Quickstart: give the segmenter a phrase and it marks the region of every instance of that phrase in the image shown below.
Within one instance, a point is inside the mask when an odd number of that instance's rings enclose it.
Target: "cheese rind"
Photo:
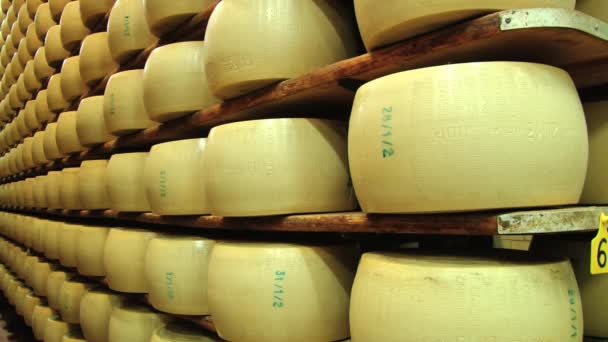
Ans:
[[[144,181],[143,177],[144,173],[144,167],[148,152],[140,152],[138,153],[131,153],[115,154],[111,156],[106,171],[106,175],[107,189],[110,200],[110,208],[117,211],[128,212],[141,212],[150,211],[150,206],[146,196]]]
[[[65,8],[72,0],[48,0],[48,2],[50,6],[50,10],[52,15],[55,20],[59,20],[60,19]]]
[[[47,89],[38,92],[36,99],[36,115],[40,123],[46,122],[53,121],[57,115],[51,111],[48,106],[47,95]],[[50,159],[52,157],[46,157]]]
[[[160,38],[163,34],[171,31],[194,16],[208,9],[215,1],[213,0],[193,0],[177,1],[170,3],[163,0],[144,0],[145,13],[147,23],[153,33]]]
[[[124,71],[112,75],[107,84],[104,94],[104,118],[106,125],[112,134],[117,135],[126,135],[153,126],[154,122],[150,120],[146,112],[143,94],[143,78],[144,70],[138,70]]]
[[[80,202],[79,193],[78,177],[80,170],[79,168],[66,168],[61,171],[60,186],[60,201],[63,209],[74,210],[78,210],[83,208]]]
[[[149,341],[154,330],[164,325],[166,318],[162,315],[156,313],[144,306],[134,305],[125,305],[114,309],[111,314],[109,325],[109,329],[108,342],[118,342],[127,341],[140,342]]]
[[[77,132],[76,122],[77,112],[75,111],[68,111],[60,114],[57,121],[56,138],[58,149],[60,153],[65,154],[82,151],[83,147],[80,143]]]
[[[65,99],[68,101],[74,100],[80,97],[86,92],[88,88],[84,82],[81,75],[80,66],[81,56],[75,56],[64,59],[61,70],[61,81],[60,85]]]
[[[42,297],[46,297],[47,289],[46,290],[48,275],[54,270],[52,264],[48,262],[41,261],[33,265],[32,276],[32,287],[35,294]]]
[[[608,111],[608,101],[595,102],[585,103],[584,107],[588,133],[589,139],[589,158],[584,188],[580,199],[580,203],[587,204],[601,204],[608,203],[608,185],[604,180],[604,171],[608,164],[604,156],[605,152],[604,147],[608,142],[608,122],[605,118]]]
[[[59,232],[58,236],[59,242],[59,259],[62,266],[69,267],[76,267],[77,264],[76,259],[76,252],[80,227],[79,225],[72,224],[66,223],[62,223]]]
[[[45,256],[50,259],[59,259],[59,234],[61,227],[62,223],[57,221],[48,220],[46,222],[46,226],[43,233],[44,237],[44,248]]]
[[[80,1],[71,1],[65,5],[60,21],[61,31],[61,39],[64,46],[67,50],[71,50],[81,42],[91,31],[84,25],[80,12]]]
[[[99,23],[107,13],[109,13],[111,9],[115,2],[115,0],[80,0],[80,11],[82,20],[87,27],[94,30],[95,25]]]
[[[48,60],[46,58],[46,51],[45,47],[40,47],[36,52],[34,56],[34,72],[39,81],[51,76],[55,73],[55,69],[48,64]]]
[[[47,306],[42,304],[38,304],[34,309],[32,316],[32,329],[34,333],[35,338],[39,341],[43,341],[45,333],[46,325],[47,320],[51,317],[58,315],[54,310]]]
[[[29,294],[25,296],[25,297],[23,305],[23,315],[26,325],[31,327],[33,323],[33,313],[35,306],[39,305],[41,303],[41,299],[33,294]]]
[[[106,172],[108,161],[106,160],[90,160],[82,162],[80,169],[78,184],[79,188],[78,190],[81,203],[83,209],[106,209],[110,207],[110,199],[107,190]]]
[[[80,226],[76,245],[76,263],[79,274],[87,276],[103,276],[106,274],[104,266],[104,250],[109,228],[105,227]]]
[[[92,96],[81,100],[77,111],[76,128],[79,140],[83,146],[91,146],[109,141],[114,138],[106,127],[103,110],[104,96]]]
[[[65,281],[70,279],[75,276],[71,273],[65,273],[67,272],[57,270],[50,273],[47,282],[47,298],[49,306],[54,309],[60,310],[59,295],[60,290],[62,285]]]
[[[110,316],[115,307],[121,306],[122,301],[120,296],[112,292],[103,290],[90,290],[82,298],[80,304],[80,324],[84,335],[87,341],[92,342],[108,342],[108,335]]]
[[[70,56],[70,52],[64,48],[63,44],[61,40],[61,25],[55,25],[48,29],[45,39],[45,52],[47,60],[50,65],[60,65],[62,61]]]
[[[589,271],[590,259],[588,252],[584,257],[572,261],[580,290],[583,308],[584,326],[584,334],[587,336],[592,336],[596,338],[608,338],[608,330],[603,319],[598,315],[608,302],[605,293],[608,286],[608,276],[605,274],[591,275]]]
[[[155,330],[149,342],[206,342],[221,341],[209,333],[201,329],[197,329],[189,325],[182,325],[178,323],[171,323],[166,326],[160,327]]]
[[[56,74],[50,77],[47,88],[47,101],[49,110],[53,112],[60,113],[67,109],[70,104],[66,99],[62,91],[61,86],[61,74]]]
[[[110,50],[114,60],[118,62],[123,62],[127,60],[144,49],[150,46],[158,40],[151,32],[146,22],[143,1],[117,0],[110,13],[108,24],[108,37],[110,45]]]
[[[608,23],[608,5],[605,1],[599,0],[577,0],[576,3],[576,10],[586,13],[592,16],[602,20]]]
[[[62,209],[62,204],[60,196],[61,171],[51,171],[47,173],[47,180],[45,184],[45,193],[47,204],[49,209]]]
[[[52,317],[47,319],[44,332],[44,342],[61,342],[63,337],[69,330],[69,324],[61,320],[57,317]]]
[[[91,284],[82,281],[70,280],[66,280],[61,286],[58,299],[59,305],[59,311],[63,320],[68,323],[79,324],[80,322],[80,301],[84,294],[91,288]]]
[[[48,2],[40,5],[38,9],[34,18],[35,28],[36,26],[36,32],[39,38],[42,39],[44,38],[51,27],[52,27],[58,24],[53,18],[50,9]]]
[[[80,68],[83,81],[87,84],[91,85],[114,72],[118,65],[112,58],[110,51],[108,39],[108,33],[103,32],[88,35],[83,41],[80,50],[81,61]]]

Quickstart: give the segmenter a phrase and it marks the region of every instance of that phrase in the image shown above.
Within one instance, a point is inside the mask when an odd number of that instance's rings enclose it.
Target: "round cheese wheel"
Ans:
[[[46,327],[46,323],[48,319],[54,316],[57,316],[57,313],[52,309],[46,305],[42,304],[38,304],[34,309],[32,317],[32,329],[34,333],[35,338],[39,341],[43,341]]]
[[[92,29],[99,24],[106,15],[112,8],[114,4],[115,0],[80,0],[80,7],[81,17],[86,26]]]
[[[30,294],[26,295],[24,300],[23,307],[23,315],[26,325],[31,327],[33,323],[33,313],[35,306],[39,305],[41,303],[41,299],[30,293]]]
[[[166,318],[162,315],[155,312],[144,306],[133,304],[114,308],[110,316],[108,342],[120,342],[124,341],[141,342],[149,342],[153,332],[157,328],[163,325]],[[125,0],[117,0],[120,2]]]
[[[16,165],[18,170],[21,171],[25,171],[25,168],[23,162],[23,148],[24,148],[23,144],[19,144],[16,149]],[[24,204],[22,201],[21,206],[25,205]],[[23,196],[23,191],[21,195]]]
[[[589,337],[604,338],[608,338],[608,328],[599,314],[604,306],[607,302],[605,295],[606,289],[608,289],[608,276],[605,274],[591,275],[589,270],[590,258],[588,254],[583,257],[574,261],[573,264],[580,291],[583,309],[584,325],[584,335]]]
[[[113,139],[114,138],[106,127],[103,110],[104,96],[92,96],[81,100],[77,111],[76,126],[77,132],[80,143],[84,146],[92,146],[104,143]]]
[[[22,108],[25,104],[19,97],[17,93],[17,85],[13,84],[9,92],[9,103],[12,108],[16,110]],[[22,138],[23,136],[23,132],[21,136]]]
[[[55,73],[55,69],[49,65],[46,56],[46,50],[43,46],[36,51],[34,58],[34,70],[35,74],[39,81],[47,78],[51,76]]]
[[[22,31],[18,22],[16,22],[11,26],[11,30],[10,34],[12,37],[13,47],[17,48],[23,37],[24,39],[25,35],[25,30]]]
[[[339,122],[327,120],[295,118],[248,121],[228,124],[216,127],[210,132],[205,153],[203,171],[206,175],[205,186],[212,214],[223,216],[252,216],[315,212],[329,212],[351,210],[356,207],[355,197],[351,187],[346,155],[346,127]]]
[[[109,230],[107,227],[80,226],[76,246],[76,261],[78,272],[83,275],[88,276],[104,276],[105,272],[103,260],[105,244]]]
[[[63,336],[70,330],[69,324],[65,322],[60,320],[59,317],[52,317],[47,319],[44,331],[44,342],[62,342]]]
[[[593,102],[586,103],[584,107],[588,132],[589,142],[589,158],[583,191],[580,199],[580,203],[589,204],[601,204],[608,203],[608,185],[604,183],[603,170],[608,166],[608,162],[604,160],[604,147],[608,140],[608,121],[604,117],[608,109],[608,101]]]
[[[49,3],[44,3],[39,6],[34,19],[34,23],[36,28],[36,32],[40,39],[44,39],[46,37],[47,33],[51,27],[52,27],[58,24],[53,18],[51,14]]]
[[[11,5],[11,0],[2,0],[0,3],[1,8],[2,12],[6,13],[9,9]]]
[[[225,98],[236,97],[279,81],[299,76],[326,65],[355,56],[359,53],[359,39],[352,13],[345,4],[329,0],[296,2],[288,0],[268,0],[259,2],[220,2],[210,17],[205,36],[204,60],[207,79],[212,92],[218,97]],[[242,39],[245,35],[252,39]]]
[[[181,323],[171,323],[166,326],[160,327],[155,330],[149,342],[207,342],[220,341],[220,339],[213,336],[209,333],[197,327]]]
[[[44,192],[46,179],[46,176],[37,176],[36,178],[35,176],[35,181],[33,191],[34,189],[34,207],[37,208],[45,208],[47,207],[46,202],[46,196]]]
[[[60,310],[59,301],[59,293],[61,286],[65,281],[73,278],[75,274],[65,272],[63,271],[57,270],[50,273],[47,282],[47,298],[49,306],[54,309]]]
[[[7,297],[9,304],[13,305],[14,307],[15,303],[15,292],[17,288],[21,282],[14,278],[12,278],[7,288]]]
[[[36,114],[36,105],[35,100],[29,100],[31,101],[27,101],[25,106],[24,113],[24,119],[26,126],[30,131],[31,132],[37,131],[40,127],[40,123]]]
[[[173,30],[180,25],[184,23],[194,16],[208,9],[216,1],[212,0],[194,0],[176,1],[171,3],[163,0],[144,0],[144,4],[146,19],[151,31],[159,37]]]
[[[45,193],[47,204],[49,209],[62,209],[62,204],[60,196],[61,185],[62,175],[61,171],[50,171],[47,175],[47,180],[45,184]],[[46,134],[45,137],[46,140]]]
[[[26,169],[30,169],[34,167],[35,166],[33,161],[32,154],[32,148],[33,138],[31,137],[26,137],[23,143],[24,148],[23,149],[23,162]]]
[[[63,168],[60,179],[60,199],[63,209],[74,210],[78,210],[82,208],[80,201],[78,180],[79,176],[80,168]]]
[[[15,53],[12,58],[11,61],[11,67],[12,75],[17,81],[19,77],[23,72],[25,67],[25,63],[24,65],[19,58],[19,54]]]
[[[566,260],[530,260],[525,258],[456,256],[423,254],[365,253],[361,259],[352,291],[350,314],[351,337],[355,341],[449,340],[457,336],[464,340],[478,340],[491,339],[507,341],[526,340],[559,340],[572,338],[578,341],[582,340],[582,311],[579,293],[570,262]]]
[[[37,252],[41,254],[44,252],[44,230],[48,221],[44,219],[36,219],[34,222],[34,236],[32,248]],[[40,184],[44,184],[46,181],[46,176],[38,176],[41,177],[38,181],[37,186],[44,188],[44,186],[40,186]],[[44,179],[44,182],[40,183],[40,179]]]
[[[60,114],[57,121],[56,138],[58,148],[60,153],[64,154],[81,151],[83,148],[79,141],[77,132],[76,127],[76,121],[77,111],[68,111]]]
[[[12,4],[7,11],[6,14],[5,20],[8,22],[9,26],[12,26],[17,20],[17,14],[19,9],[15,8],[14,4],[13,6]]]
[[[44,137],[45,131],[39,131],[34,134],[34,139],[32,149],[32,153],[34,162],[38,165],[45,165],[48,161],[44,153],[43,145],[44,141]],[[44,201],[46,202],[46,198]]]
[[[43,4],[43,0],[26,0],[26,6],[30,17],[33,18],[34,18],[39,6]]]
[[[66,4],[61,16],[60,22],[61,32],[61,38],[63,45],[67,50],[71,50],[78,46],[83,39],[91,32],[83,23],[80,13],[80,1],[72,1]]]
[[[36,99],[36,114],[38,121],[42,123],[45,122],[49,122],[54,120],[57,115],[51,112],[48,106],[47,90],[45,89],[38,92]]]
[[[576,88],[567,73],[554,67],[538,64],[511,62],[489,62],[447,65],[420,69],[389,75],[365,84],[357,91],[350,120],[349,137],[349,160],[353,183],[362,209],[369,213],[413,213],[465,211],[498,208],[546,206],[577,203],[583,187],[587,165],[588,143],[584,116]],[[550,151],[560,150],[559,157]],[[406,107],[409,115],[402,115]]]
[[[24,187],[24,206],[27,208],[33,208],[34,206],[33,184],[34,180],[31,178],[29,178],[24,181],[25,186]]]
[[[101,289],[94,289],[86,293],[82,298],[80,304],[80,322],[83,334],[88,342],[108,342],[108,335],[110,316],[115,307],[121,306],[122,301],[120,296],[110,291]]]
[[[145,107],[148,115],[154,121],[163,122],[206,108],[220,101],[212,95],[207,85],[203,60],[204,42],[181,42],[159,47],[153,50],[145,65],[143,80],[143,89]]]
[[[126,61],[141,51],[155,43],[157,39],[152,33],[149,28],[146,21],[143,1],[117,0],[110,13],[108,24],[108,36],[111,53],[115,61],[120,63]]]
[[[78,280],[72,279],[74,280],[66,280],[61,286],[58,299],[59,301],[59,311],[63,320],[69,323],[78,324],[80,321],[80,301],[84,294],[91,288],[91,284]]]
[[[87,36],[82,43],[80,51],[81,60],[80,65],[80,69],[83,80],[86,84],[92,85],[111,74],[117,69],[118,65],[112,58],[110,51],[108,39],[108,33],[104,32],[99,32]]]
[[[10,34],[10,27],[8,22],[5,18],[2,23],[0,27],[0,29],[3,39],[8,39],[8,37]]]
[[[203,157],[206,143],[205,138],[174,141],[155,145],[151,149],[144,168],[144,178],[147,198],[154,213],[162,215],[202,215],[210,212],[202,174]]]
[[[35,24],[31,23],[28,27],[27,31],[25,36],[26,46],[30,55],[34,56],[38,49],[42,47],[43,46],[43,42],[38,36],[36,30]]]
[[[57,221],[48,220],[46,223],[43,235],[44,235],[44,252],[46,257],[50,259],[55,259],[55,260],[59,258],[59,235],[62,223]],[[57,171],[53,171],[48,174],[50,179],[52,172],[61,173]],[[47,191],[44,192],[48,193]]]
[[[34,60],[29,60],[31,61],[28,61],[25,67],[23,77],[24,75],[24,84],[27,91],[32,92],[36,91],[40,89],[42,85],[40,81],[38,79],[35,73]]]
[[[596,18],[600,19],[604,21],[608,21],[608,5],[605,1],[599,0],[577,0],[576,3],[576,10],[586,13]]]
[[[52,15],[55,20],[59,20],[61,18],[62,14],[65,9],[66,5],[70,3],[73,0],[48,0],[48,1]]]
[[[86,92],[88,88],[84,82],[81,76],[80,69],[80,56],[74,56],[64,60],[61,71],[61,87],[63,95],[66,100],[71,101],[76,99],[80,97]]]
[[[58,233],[59,249],[59,258],[61,265],[68,267],[76,267],[77,263],[76,258],[77,253],[76,252],[80,227],[79,225],[63,223],[60,228]]]
[[[18,18],[17,22],[19,28],[21,32],[25,34],[27,30],[29,25],[33,23],[33,21],[29,14],[27,6],[22,6],[19,11],[17,16]]]
[[[25,83],[24,75],[22,73],[19,77],[17,84],[17,95],[19,98],[19,100],[25,103],[26,102],[32,98],[32,92],[27,90]],[[24,108],[25,105],[21,107]]]
[[[61,25],[56,25],[48,29],[45,40],[45,51],[47,60],[50,65],[60,65],[62,61],[70,56],[70,52],[64,48],[61,38]]]
[[[28,62],[33,60],[33,57],[29,52],[27,48],[27,41],[24,39],[22,39],[17,51],[17,55],[20,62],[20,65],[23,66],[23,70],[22,74],[24,72]]]
[[[22,286],[17,286],[16,290],[15,291],[15,307],[16,311],[20,316],[24,316],[24,303],[26,295],[31,294],[31,290],[24,285]]]
[[[143,212],[152,210],[146,197],[144,181],[144,167],[148,152],[140,152],[138,153],[131,153],[115,154],[111,156],[106,171],[107,190],[110,198],[110,208],[117,211],[126,212]]]
[[[25,3],[25,0],[11,0],[13,8],[14,6],[15,12],[15,13],[19,13],[18,12]]]
[[[53,270],[54,272],[54,268],[51,263],[42,261],[41,261],[33,265],[32,278],[32,283],[33,283],[32,287],[35,294],[39,296],[46,297],[47,292],[47,281],[48,277]]]
[[[208,283],[208,294],[209,308],[219,335],[224,339],[234,341],[336,341],[349,337],[348,311],[350,289],[354,276],[359,253],[353,245],[315,245],[251,242],[217,242],[213,248],[209,266]],[[256,317],[256,324],[241,324],[251,317]]]
[[[110,288],[117,291],[131,293],[147,293],[144,269],[146,250],[151,239],[157,236],[155,232],[133,229],[122,229],[112,228],[109,233],[105,244],[104,255],[104,266],[106,273],[106,279]]]
[[[78,178],[79,194],[80,201],[83,208],[91,210],[96,209],[106,209],[110,207],[110,199],[106,190],[107,186],[106,177],[106,171],[108,163],[108,160],[88,160],[82,162]]]
[[[423,2],[391,0],[380,6],[374,0],[354,0],[355,10],[360,33],[367,49],[372,50],[385,45],[428,32],[465,19],[500,10],[516,8],[559,7],[574,9],[575,0],[468,0],[464,1],[442,0],[435,0],[431,2]]]
[[[116,73],[110,77],[105,90],[104,97],[104,118],[107,126],[112,134],[117,135],[126,135],[144,129],[151,127],[154,123],[148,118],[145,107],[143,97],[143,70],[133,70]]]
[[[53,160],[58,159],[62,157],[62,155],[59,151],[56,138],[56,129],[57,123],[49,123],[46,127],[45,131],[43,147],[45,155],[49,160]]]
[[[47,100],[48,106],[50,111],[57,112],[61,112],[65,110],[70,106],[70,102],[67,101],[62,91],[61,86],[61,82],[62,74],[56,74],[50,77],[47,88]]]
[[[32,287],[33,282],[32,281],[32,273],[34,264],[38,262],[39,261],[38,257],[37,257],[33,255],[27,255],[25,259],[24,266],[24,279],[25,283],[28,287]],[[25,242],[26,247],[31,248],[31,244],[32,236],[31,232],[29,232]]]
[[[4,44],[2,48],[0,50],[0,61],[3,67],[7,67],[10,61],[10,58],[7,51],[6,44]],[[5,79],[4,74],[3,76],[3,82]]]
[[[152,239],[148,245],[145,263],[145,271],[149,302],[155,308],[161,311],[174,314],[189,315],[208,315],[209,311],[207,299],[207,277],[209,261],[214,241],[199,237],[175,236],[164,235]]]

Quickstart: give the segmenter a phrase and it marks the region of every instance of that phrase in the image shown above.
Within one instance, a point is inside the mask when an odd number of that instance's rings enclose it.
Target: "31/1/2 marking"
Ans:
[[[277,308],[281,308],[285,306],[284,299],[284,283],[286,272],[284,271],[275,271],[274,277],[273,288],[273,307]]]

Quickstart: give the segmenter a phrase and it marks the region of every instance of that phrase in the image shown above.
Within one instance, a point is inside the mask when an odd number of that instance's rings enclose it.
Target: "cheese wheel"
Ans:
[[[25,104],[19,97],[17,93],[17,85],[13,84],[9,92],[9,103],[12,108],[16,110],[22,108]],[[24,137],[23,133],[21,133],[21,137]]]
[[[105,276],[104,261],[103,263],[105,243],[110,229],[103,227],[80,226],[76,246],[76,261],[78,272],[83,275],[88,276]]]
[[[126,341],[133,342],[149,342],[153,332],[156,328],[161,327],[166,319],[164,316],[156,313],[144,306],[132,304],[114,308],[110,316],[109,327],[108,342],[122,342]],[[117,0],[120,2],[125,0]]]
[[[580,258],[572,262],[575,270],[582,301],[584,322],[584,335],[591,337],[604,338],[608,338],[608,326],[607,328],[603,319],[598,314],[607,302],[605,295],[606,290],[608,287],[608,276],[604,274],[595,275],[591,275],[589,270],[590,260],[589,253]]]
[[[316,245],[252,242],[217,242],[213,248],[209,266],[208,283],[208,294],[209,308],[219,335],[224,339],[232,341],[335,341],[349,337],[348,311],[350,289],[354,276],[358,254],[353,245]],[[256,324],[243,324],[252,317],[256,317]]]
[[[207,299],[207,277],[209,260],[214,241],[199,237],[174,236],[164,235],[152,239],[148,245],[145,263],[145,271],[149,302],[155,308],[161,311],[174,314],[189,315],[208,315],[209,311]]]
[[[62,14],[65,9],[66,5],[70,3],[73,0],[48,0],[48,1],[52,15],[55,20],[59,20],[61,18]]]
[[[59,259],[59,236],[60,230],[62,223],[57,221],[48,220],[45,227],[43,235],[44,235],[44,252],[46,257],[50,259]],[[49,179],[52,173],[61,173],[59,172],[53,171],[48,173]]]
[[[20,316],[24,316],[24,304],[26,295],[31,294],[31,290],[28,288],[24,286],[18,286],[15,291],[15,307],[16,311]]]
[[[144,129],[151,127],[154,123],[148,118],[145,107],[143,97],[143,70],[133,70],[116,73],[110,77],[105,90],[104,97],[104,117],[106,125],[112,134],[117,135],[126,135]]]
[[[21,30],[18,22],[15,22],[13,25],[12,23],[10,35],[12,36],[12,40],[14,48],[17,48],[23,37],[24,38],[25,36],[24,31]]]
[[[108,161],[106,160],[88,160],[82,162],[78,176],[79,196],[82,208],[85,209],[106,209],[110,207],[110,199],[107,191],[106,172]]]
[[[34,333],[35,338],[39,341],[43,341],[46,325],[46,323],[49,318],[58,315],[55,311],[46,305],[42,304],[38,304],[34,309],[32,317],[32,329]]]
[[[78,280],[66,280],[61,286],[58,299],[59,301],[59,311],[63,320],[69,323],[78,324],[80,321],[80,301],[84,294],[91,288],[91,284]]]
[[[24,75],[24,83],[25,87],[29,92],[33,92],[36,91],[42,87],[41,83],[38,79],[35,73],[34,60],[29,60],[31,61],[28,61],[25,67],[23,77]]]
[[[61,82],[62,74],[56,74],[50,77],[47,88],[47,100],[48,106],[50,111],[55,112],[61,112],[65,110],[70,106],[70,102],[68,102],[63,94],[61,87]]]
[[[3,67],[7,67],[10,61],[10,58],[7,51],[6,44],[4,44],[2,48],[0,50],[0,60],[1,64]],[[5,76],[3,74],[3,81],[5,80]]]
[[[61,25],[56,25],[48,29],[45,40],[45,50],[46,56],[48,63],[52,66],[56,65],[60,65],[62,61],[70,56],[70,52],[64,48],[61,38]]]
[[[20,110],[15,120],[20,137],[26,137],[30,132],[25,122],[25,112],[22,110]]]
[[[80,7],[81,17],[86,26],[92,29],[102,21],[106,14],[110,12],[114,4],[115,0],[80,0]]]
[[[580,11],[595,17],[604,21],[608,21],[608,5],[605,1],[599,0],[577,0],[576,3],[576,10]]]
[[[10,27],[8,22],[5,18],[2,23],[0,27],[0,30],[3,38],[6,40],[10,34]]]
[[[80,69],[80,56],[74,56],[64,60],[61,71],[61,87],[63,95],[66,100],[71,101],[76,99],[80,97],[86,92],[88,88],[84,82],[81,76]]]
[[[11,66],[12,76],[16,79],[14,80],[18,80],[19,77],[24,71],[25,66],[21,61],[18,53],[15,53],[12,58],[11,61]]]
[[[604,117],[608,109],[608,101],[594,102],[586,103],[584,107],[587,125],[589,141],[589,158],[583,191],[580,199],[580,203],[589,204],[601,204],[608,203],[608,184],[604,183],[603,170],[608,166],[608,162],[604,160],[604,147],[608,140],[608,121]]]
[[[10,7],[11,5],[11,0],[2,0],[0,3],[1,4],[1,8],[2,12],[6,13]]]
[[[18,26],[21,31],[21,32],[25,34],[27,30],[29,25],[33,23],[33,21],[29,14],[27,6],[22,6],[19,11],[17,16],[18,20],[18,22],[17,20]]]
[[[79,176],[80,168],[64,168],[61,173],[60,181],[59,183],[60,189],[60,193],[59,195],[61,204],[63,209],[74,210],[78,210],[82,208],[80,201],[78,180]]]
[[[355,56],[360,52],[359,39],[352,13],[344,3],[326,0],[297,2],[288,0],[266,0],[262,1],[235,2],[231,1],[219,3],[210,17],[205,36],[205,53],[204,60],[207,79],[210,87],[216,96],[224,99],[239,96],[282,80],[299,76],[326,65]],[[241,39],[246,36],[252,39]]]
[[[65,154],[82,151],[83,147],[79,141],[77,132],[76,127],[76,121],[77,111],[70,111],[68,112],[64,112],[59,115],[57,123],[56,136],[57,145],[60,153]]]
[[[87,36],[83,41],[80,51],[81,61],[80,68],[83,81],[87,84],[92,85],[111,74],[117,69],[118,65],[112,58],[110,51],[108,39],[108,33],[104,32],[99,32]]]
[[[59,294],[61,286],[65,281],[73,278],[74,274],[58,270],[50,273],[47,282],[47,298],[49,306],[54,309],[60,310],[59,301]]]
[[[15,10],[15,13],[19,13],[18,12],[25,3],[25,0],[12,0],[12,5]]]
[[[24,148],[23,149],[23,163],[26,169],[30,169],[34,167],[34,164],[32,156],[32,148],[33,138],[31,137],[26,137],[23,143]]]
[[[122,229],[112,228],[109,233],[105,244],[104,255],[104,266],[106,273],[106,279],[110,288],[117,291],[131,293],[147,293],[144,269],[146,250],[151,239],[158,235],[150,231],[131,229]]]
[[[82,335],[77,329],[74,329],[74,331],[69,332],[65,335],[63,337],[61,341],[62,342],[87,342]]]
[[[36,32],[40,39],[44,39],[46,37],[47,33],[51,27],[52,27],[58,24],[53,18],[51,14],[49,3],[44,3],[39,6],[34,19],[34,23],[36,28]]]
[[[41,299],[30,293],[25,296],[23,306],[23,315],[26,325],[31,327],[33,323],[33,316],[34,308],[41,303]]]
[[[26,0],[26,6],[30,17],[33,18],[34,18],[39,6],[43,4],[43,0]]]
[[[152,33],[149,28],[146,21],[143,0],[134,1],[130,0],[117,0],[110,13],[108,24],[108,36],[111,54],[114,60],[120,63],[125,62],[136,54],[155,43],[157,39]]]
[[[390,0],[381,6],[374,0],[354,0],[355,10],[360,32],[367,49],[373,50],[379,47],[434,30],[465,19],[500,10],[520,8],[551,7],[560,7],[574,10],[575,0],[442,0],[434,0],[430,2],[423,2]]]
[[[497,208],[547,206],[577,203],[582,190],[587,165],[588,143],[582,106],[573,83],[566,72],[546,65],[514,62],[489,62],[446,65],[397,73],[367,83],[357,91],[350,120],[349,137],[349,160],[353,183],[362,209],[369,213],[413,213],[465,211]],[[409,114],[401,116],[406,107]],[[551,151],[560,150],[559,157]]]
[[[18,58],[21,64],[24,68],[25,71],[25,67],[29,61],[33,60],[33,56],[29,51],[27,47],[27,43],[26,39],[22,39],[19,45],[17,50]]]
[[[19,77],[17,84],[17,95],[19,99],[25,104],[21,107],[24,108],[26,102],[32,98],[32,92],[27,90],[26,86],[25,85],[24,75],[22,73]]]
[[[35,219],[34,221],[33,234],[33,238],[32,247],[36,252],[40,253],[44,253],[44,228],[45,230],[47,220],[43,219]],[[45,187],[40,185],[44,183],[40,183],[40,180],[41,179],[46,179],[46,176],[39,176],[35,178],[39,179],[37,180],[36,186],[44,188]],[[40,179],[37,178],[41,177]]]
[[[203,168],[205,175],[205,188],[210,205],[212,214],[223,216],[252,216],[315,212],[329,212],[351,210],[357,206],[350,182],[346,154],[346,128],[339,122],[326,120],[297,118],[245,121],[214,127],[209,135]]]
[[[7,298],[10,304],[14,306],[15,304],[15,292],[17,288],[21,282],[14,278],[10,280],[10,282],[7,289]]]
[[[222,341],[209,333],[197,327],[180,323],[171,323],[166,326],[160,327],[155,330],[149,342],[205,342]]]
[[[37,50],[37,51],[34,57],[34,70],[35,74],[39,81],[47,78],[51,76],[55,73],[55,69],[49,65],[46,56],[46,50],[43,46]]]
[[[35,100],[31,100],[26,102],[24,112],[24,119],[26,126],[30,131],[31,132],[37,131],[40,127],[40,123],[36,114],[36,105]]]
[[[24,182],[25,186],[24,187],[24,206],[27,208],[33,208],[34,206],[33,182],[33,178],[27,178]]]
[[[168,33],[187,21],[194,16],[208,9],[216,1],[212,0],[191,0],[168,2],[164,0],[144,0],[144,4],[146,19],[147,23],[151,30],[156,36],[161,37],[164,33]]]
[[[63,45],[67,50],[71,50],[78,46],[83,39],[91,32],[83,23],[80,13],[80,5],[79,1],[72,1],[66,4],[61,16],[60,22],[61,32],[61,38]]]
[[[361,259],[352,291],[350,314],[351,338],[355,341],[453,340],[459,337],[462,341],[492,339],[506,341],[531,340],[563,340],[566,335],[570,340],[582,341],[582,312],[577,284],[569,260],[530,260],[525,258],[457,256],[422,254],[365,253]]]
[[[45,194],[49,210],[50,209],[61,209],[62,207],[61,197],[60,196],[62,175],[61,171],[50,171],[47,175],[47,181],[45,184]],[[46,134],[45,137],[46,140]]]
[[[48,161],[44,153],[43,145],[44,141],[44,137],[45,131],[39,131],[34,134],[32,150],[32,154],[34,162],[38,165],[45,165]],[[46,202],[46,198],[44,201]]]
[[[46,176],[37,176],[36,178],[35,176],[35,181],[33,189],[34,193],[34,207],[37,208],[45,208],[47,207],[46,200],[46,196],[44,192],[46,179]]]
[[[92,96],[81,100],[77,111],[76,126],[77,133],[80,143],[84,146],[92,146],[112,140],[114,138],[106,127],[103,110],[104,96]]]
[[[5,21],[7,21],[9,26],[12,26],[17,21],[17,17],[18,9],[16,9],[14,5],[11,5],[7,11],[6,14]]]
[[[59,151],[56,138],[56,129],[57,123],[49,123],[46,127],[45,131],[43,148],[46,156],[49,160],[53,160],[58,159],[62,157],[62,155]]]
[[[86,293],[82,298],[80,304],[80,322],[83,334],[88,342],[108,342],[108,335],[110,316],[115,307],[121,306],[122,301],[120,296],[110,291],[99,289],[94,289]]]
[[[202,169],[206,138],[175,141],[154,145],[146,161],[144,171],[144,178],[147,198],[154,213],[162,215],[202,215],[210,212],[203,178]]]
[[[16,165],[18,170],[21,171],[25,171],[25,168],[23,162],[23,148],[24,148],[23,144],[19,144],[16,149]],[[21,205],[23,206],[24,204],[22,201]],[[22,197],[24,195],[23,191],[22,193]]]
[[[26,46],[30,55],[34,56],[38,49],[42,47],[43,46],[43,42],[38,36],[36,30],[35,24],[31,23],[28,27],[27,31],[25,36]]]
[[[32,281],[32,273],[34,264],[38,262],[39,261],[38,257],[37,257],[33,255],[28,255],[25,257],[24,268],[24,279],[25,283],[28,287],[32,287],[33,282]],[[28,236],[26,240],[26,247],[31,248],[31,233],[28,233]]]
[[[143,80],[143,89],[145,107],[148,115],[154,121],[163,122],[206,108],[220,101],[212,95],[206,82],[203,56],[204,42],[181,42],[159,47],[153,50],[145,65]],[[170,69],[166,66],[176,66]]]
[[[115,154],[111,156],[106,171],[106,175],[107,189],[110,200],[110,209],[123,212],[143,212],[152,210],[146,197],[143,175],[144,171],[144,166],[148,153],[146,152],[132,153]]]
[[[35,294],[39,296],[46,297],[47,292],[47,281],[48,277],[53,270],[54,272],[54,267],[48,262],[41,261],[33,265],[32,278],[32,283],[33,283],[32,287]]]
[[[40,123],[46,122],[50,122],[54,120],[56,116],[56,114],[50,111],[48,105],[47,90],[45,89],[38,92],[36,99],[36,115]]]
[[[59,249],[59,258],[61,265],[68,267],[76,267],[77,263],[76,258],[77,253],[76,252],[80,227],[79,225],[64,223],[62,223],[58,233]]]
[[[44,342],[62,342],[63,336],[68,332],[70,328],[68,323],[62,321],[57,317],[52,317],[47,319],[44,331]]]

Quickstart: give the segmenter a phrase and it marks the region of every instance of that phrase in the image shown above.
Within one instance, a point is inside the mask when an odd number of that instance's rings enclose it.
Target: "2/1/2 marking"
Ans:
[[[275,271],[274,277],[273,290],[273,307],[280,308],[284,307],[284,288],[283,288],[286,272],[284,271]]]
[[[391,105],[388,107],[383,107],[382,112],[382,124],[381,126],[383,130],[382,137],[382,154],[383,158],[387,158],[393,156],[395,152],[393,147],[392,130],[392,113],[393,109]]]

